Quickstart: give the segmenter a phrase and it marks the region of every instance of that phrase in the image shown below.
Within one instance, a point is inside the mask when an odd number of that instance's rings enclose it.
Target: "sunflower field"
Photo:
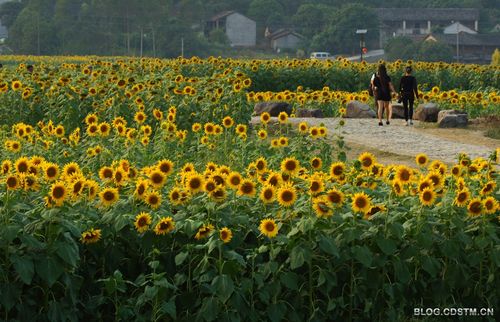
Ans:
[[[499,308],[500,231],[499,148],[487,159],[472,159],[463,152],[452,165],[417,154],[414,165],[380,164],[370,152],[363,153],[355,160],[347,160],[341,129],[347,120],[342,120],[334,131],[302,122],[293,127],[284,112],[277,119],[262,113],[259,124],[249,124],[255,101],[281,100],[290,102],[295,109],[320,106],[330,116],[343,117],[348,99],[369,100],[363,86],[374,66],[341,61],[320,63],[305,61],[240,61],[220,58],[175,60],[83,57],[10,57],[0,71],[1,161],[0,180],[0,320],[75,321],[82,320],[111,321],[409,321],[416,307],[456,307]],[[500,114],[498,90],[499,67],[414,63],[431,79],[422,89],[422,99],[466,110],[473,116]],[[314,84],[316,71],[327,71],[330,80]],[[291,81],[269,89],[277,79]],[[35,64],[34,73],[26,72],[27,63]],[[405,68],[400,61],[389,68]]]

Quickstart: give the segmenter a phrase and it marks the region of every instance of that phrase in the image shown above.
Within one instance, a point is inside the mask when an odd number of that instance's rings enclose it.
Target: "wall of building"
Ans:
[[[231,45],[236,46],[248,47],[256,45],[256,22],[238,13],[234,13],[226,17],[226,34],[231,43]]]
[[[291,34],[271,41],[271,45],[274,50],[279,49],[277,48],[284,49],[297,49],[300,42],[300,38],[292,34]]]

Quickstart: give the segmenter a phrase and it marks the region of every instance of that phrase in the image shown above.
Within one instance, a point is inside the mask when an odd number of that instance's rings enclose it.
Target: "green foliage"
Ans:
[[[429,41],[425,41],[419,44],[416,59],[421,61],[438,62],[442,61],[443,62],[451,62],[453,57],[453,51],[449,45],[437,42]]]
[[[317,51],[329,51],[333,53],[353,54],[359,52],[360,48],[360,36],[356,34],[356,29],[367,29],[368,31],[364,36],[365,45],[369,48],[374,48],[378,42],[378,19],[374,11],[368,7],[358,4],[349,4],[342,7],[334,15],[330,17],[330,21],[326,29],[314,37],[311,44],[311,49]]]
[[[500,51],[497,47],[492,55],[491,62],[492,65],[496,66],[500,66]]]

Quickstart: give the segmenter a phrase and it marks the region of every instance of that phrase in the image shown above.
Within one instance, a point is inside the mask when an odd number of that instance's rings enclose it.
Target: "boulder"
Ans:
[[[260,115],[265,112],[267,112],[272,116],[278,116],[281,112],[285,112],[289,115],[289,117],[292,112],[292,108],[288,103],[284,102],[258,102],[254,107],[254,115]]]
[[[437,122],[438,115],[439,111],[438,105],[434,103],[423,103],[425,104],[419,104],[414,114],[414,119],[417,120],[425,122]]]
[[[320,109],[301,109],[303,108],[296,110],[296,117],[306,117],[323,118],[324,116],[323,111]]]
[[[345,118],[374,118],[376,117],[376,113],[370,107],[370,106],[364,103],[357,101],[351,101],[347,103],[346,114]]]
[[[443,110],[438,113],[438,117],[437,124],[438,122],[438,127],[443,128],[447,128],[466,127],[468,123],[468,117],[467,113],[463,111],[453,110]]]
[[[404,107],[402,103],[393,102],[391,105],[392,105],[392,118],[404,119]]]

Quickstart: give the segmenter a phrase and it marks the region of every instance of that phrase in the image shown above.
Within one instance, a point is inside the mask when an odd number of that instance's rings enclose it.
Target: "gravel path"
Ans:
[[[425,153],[430,159],[438,159],[448,163],[456,162],[457,156],[460,152],[466,152],[471,158],[482,157],[487,158],[493,150],[490,142],[489,146],[463,143],[450,138],[444,138],[437,135],[426,133],[426,129],[418,128],[419,122],[414,120],[414,126],[404,126],[404,120],[396,119],[392,121],[390,125],[378,126],[378,119],[345,119],[345,125],[340,131],[348,146],[350,142],[364,147],[368,150],[372,149],[413,158],[417,153]],[[311,126],[323,123],[329,129],[329,133],[335,133],[335,127],[338,123],[340,119],[332,118],[288,118],[293,125],[305,121]],[[259,118],[254,116],[251,123],[259,123]],[[500,147],[500,140],[496,140],[498,144],[497,147]],[[450,129],[442,129],[442,131],[447,131]]]

